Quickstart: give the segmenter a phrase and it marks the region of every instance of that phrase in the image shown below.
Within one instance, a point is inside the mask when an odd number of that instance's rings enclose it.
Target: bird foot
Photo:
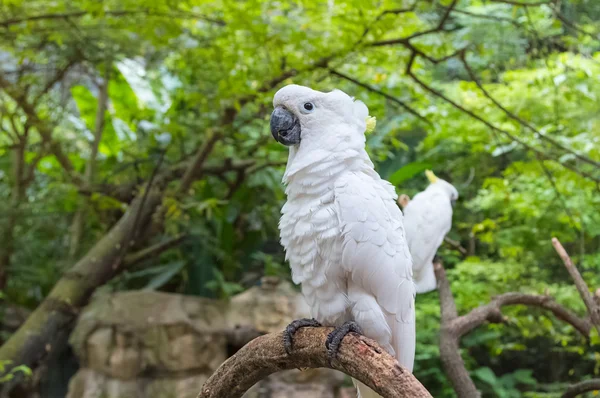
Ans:
[[[344,337],[348,334],[352,332],[362,335],[363,334],[361,329],[357,323],[353,321],[348,321],[343,324],[330,333],[327,338],[325,345],[326,345],[328,358],[330,363],[336,358],[342,341]]]
[[[284,347],[287,354],[291,355],[293,348],[293,337],[296,332],[301,328],[308,327],[320,327],[322,326],[319,322],[314,319],[302,318],[304,319],[295,320],[288,325],[283,333],[283,337]]]

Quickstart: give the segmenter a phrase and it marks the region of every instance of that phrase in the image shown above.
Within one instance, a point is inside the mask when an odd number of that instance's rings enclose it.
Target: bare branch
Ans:
[[[187,237],[186,235],[180,235],[164,241],[163,241],[134,253],[127,255],[124,260],[124,266],[129,267],[146,260],[154,257],[165,251],[177,246],[183,242]]]
[[[350,334],[344,338],[337,360],[330,365],[325,347],[325,340],[333,328],[302,328],[294,337],[294,351],[292,355],[287,355],[283,346],[283,337],[281,333],[274,333],[258,337],[246,345],[221,365],[203,386],[197,398],[239,398],[253,385],[271,374],[282,370],[302,368],[331,368],[341,371],[362,382],[384,397],[406,398],[432,397],[429,393],[411,373],[399,365],[397,361],[375,342],[363,336]]]
[[[572,398],[590,391],[600,390],[600,379],[592,379],[590,380],[586,380],[575,384],[568,387],[564,394],[563,393],[562,398]]]
[[[451,322],[458,317],[458,313],[455,302],[445,270],[440,260],[434,262],[434,269],[438,286],[438,290],[440,298],[441,312],[441,320],[444,325]]]
[[[222,135],[213,131],[209,131],[205,142],[198,150],[194,158],[183,176],[179,189],[179,193],[187,193],[189,190],[192,184],[202,172],[202,167],[215,145]]]
[[[442,30],[445,24],[451,13],[457,4],[459,0],[453,0],[451,4],[447,7],[445,12],[439,22],[437,28],[438,30]]]
[[[387,45],[402,44],[406,46],[410,45],[410,40],[427,35],[442,32],[451,32],[456,29],[444,30],[444,27],[452,11],[458,3],[458,0],[453,0],[451,4],[445,9],[444,13],[440,19],[437,26],[431,29],[415,33],[409,36],[402,38],[385,40],[376,42],[370,43],[371,46],[382,46]]]
[[[467,249],[462,246],[459,241],[454,240],[446,236],[443,241],[449,245],[449,246],[458,251],[464,256],[468,256],[468,252]]]
[[[600,308],[596,303],[586,283],[577,269],[577,268],[573,263],[570,257],[560,242],[557,238],[552,238],[552,244],[558,254],[561,258],[568,272],[573,280],[588,311],[592,322],[598,331],[600,332]]]
[[[479,397],[480,395],[470,377],[460,353],[459,341],[464,335],[486,322],[503,322],[506,318],[502,315],[501,308],[508,305],[524,305],[546,309],[553,313],[558,319],[571,325],[584,337],[589,338],[590,331],[592,326],[587,319],[581,318],[566,308],[555,302],[552,297],[517,293],[507,293],[493,298],[490,303],[474,309],[465,315],[458,316],[455,303],[444,268],[440,261],[436,261],[433,266],[438,284],[441,311],[440,348],[441,360],[446,373],[459,397]]]
[[[554,301],[552,297],[548,296],[524,294],[511,292],[500,295],[496,297],[488,304],[477,308],[453,321],[451,326],[459,336],[465,335],[475,328],[487,321],[493,320],[494,322],[503,320],[501,313],[501,307],[511,305],[523,305],[545,309],[551,311],[558,319],[571,325],[584,337],[589,337],[591,326],[587,320],[579,317],[569,310]]]
[[[455,303],[446,274],[444,267],[439,260],[434,263],[434,270],[437,280],[441,311],[441,321],[440,334],[439,338],[440,356],[444,370],[454,389],[459,397],[469,397],[477,398],[481,396],[470,376],[460,352],[459,342],[460,338],[449,325],[456,319],[458,315]]]
[[[333,75],[341,78],[357,85],[382,96],[388,100],[398,105],[406,110],[411,114],[421,120],[430,125],[433,123],[421,115],[414,109],[402,101],[397,98],[390,95],[376,88],[349,76],[346,75],[333,69],[330,69],[330,73]]]

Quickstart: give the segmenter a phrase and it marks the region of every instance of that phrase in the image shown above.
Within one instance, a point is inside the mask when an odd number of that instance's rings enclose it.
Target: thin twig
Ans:
[[[477,86],[484,96],[488,99],[510,118],[516,121],[520,124],[533,132],[541,139],[573,155],[577,158],[598,168],[600,168],[600,162],[595,161],[583,155],[582,155],[571,149],[566,147],[555,140],[543,134],[531,124],[510,111],[492,96],[483,86],[466,60],[465,53],[461,53],[460,58],[461,62],[465,68],[471,79]]]
[[[434,125],[428,119],[421,115],[414,109],[404,102],[393,96],[365,83],[358,80],[333,69],[329,69],[330,73],[333,75],[341,78],[375,93],[382,96],[388,100],[398,105],[420,120],[430,125]]]
[[[185,235],[179,235],[146,248],[134,253],[132,253],[126,256],[123,262],[125,267],[130,267],[148,259],[153,258],[159,254],[180,244],[188,237]]]
[[[406,74],[421,87],[433,95],[442,99],[459,110],[482,123],[489,128],[506,136],[512,140],[518,143],[522,146],[531,151],[546,159],[552,160],[579,175],[587,178],[599,184],[600,184],[600,178],[594,176],[586,172],[580,170],[568,164],[562,163],[548,154],[530,145],[506,130],[497,127],[488,121],[479,116],[473,112],[460,105],[443,94],[439,91],[431,87],[418,78],[412,71],[412,67],[417,54],[416,52],[412,52],[406,68]]]

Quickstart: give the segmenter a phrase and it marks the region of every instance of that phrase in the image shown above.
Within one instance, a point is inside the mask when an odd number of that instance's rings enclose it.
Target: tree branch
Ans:
[[[179,194],[184,194],[188,192],[193,182],[199,177],[202,172],[202,167],[215,145],[222,135],[213,131],[209,131],[206,139],[202,146],[198,150],[192,161],[187,168],[183,176],[179,189]]]
[[[446,243],[454,249],[460,252],[464,257],[468,256],[468,252],[467,249],[462,246],[459,241],[454,240],[446,236],[445,238],[444,236],[444,242]]]
[[[586,380],[575,384],[568,387],[564,394],[563,393],[562,398],[572,398],[585,393],[596,390],[600,390],[600,379],[593,379],[589,380]]]
[[[127,255],[124,260],[124,267],[130,267],[148,259],[152,258],[156,256],[165,251],[177,246],[183,242],[187,237],[186,235],[180,235],[164,241],[163,241],[134,253]]]
[[[284,350],[282,333],[274,333],[258,337],[246,345],[221,365],[203,386],[197,398],[239,398],[253,385],[271,374],[282,370],[302,368],[317,368],[321,367],[339,370],[364,383],[384,397],[404,398],[432,397],[429,393],[411,373],[399,365],[397,361],[375,342],[363,336],[351,334],[344,338],[337,360],[329,363],[325,346],[325,340],[333,328],[302,328],[294,335],[294,353],[288,356]]]
[[[511,292],[494,297],[490,303],[474,309],[467,314],[459,317],[452,321],[450,327],[454,329],[459,336],[463,336],[482,324],[487,321],[500,322],[505,320],[501,313],[501,307],[511,305],[523,305],[541,308],[551,311],[557,318],[571,325],[583,336],[588,339],[591,327],[590,323],[554,301],[553,297],[547,296],[524,294]]]
[[[202,15],[189,12],[169,13],[155,11],[146,9],[140,10],[131,10],[109,11],[104,11],[104,15],[116,17],[140,14],[144,14],[148,16],[152,16],[172,18],[186,18],[199,19],[216,24],[217,25],[224,26],[225,22],[221,20],[210,18]],[[47,20],[62,20],[70,18],[78,18],[90,14],[86,11],[74,11],[76,12],[54,13],[37,15],[20,18],[14,18],[2,21],[0,21],[0,26],[7,28],[8,27],[25,22],[29,22]]]
[[[81,184],[82,178],[77,174],[73,165],[69,158],[62,150],[61,145],[52,139],[52,128],[50,126],[40,119],[34,107],[27,100],[23,94],[17,91],[11,86],[10,82],[0,75],[0,86],[17,104],[24,111],[28,123],[32,126],[36,128],[43,140],[49,144],[50,151],[54,154],[57,160],[64,170],[70,179],[78,185]]]
[[[406,110],[411,114],[421,120],[430,125],[433,123],[421,115],[414,109],[402,101],[397,98],[363,82],[357,80],[333,69],[329,69],[330,73],[335,76],[339,77],[352,83],[382,96],[388,100],[398,105]]]
[[[587,178],[599,184],[600,184],[600,178],[594,176],[586,172],[580,170],[568,164],[561,162],[545,152],[538,149],[528,144],[524,141],[506,130],[497,127],[488,121],[449,98],[444,94],[428,85],[416,76],[412,70],[416,56],[420,54],[413,50],[407,64],[406,73],[409,77],[425,90],[450,104],[454,107],[476,120],[482,123],[493,131],[501,133],[510,139],[516,142],[528,150],[542,157],[556,162],[560,165],[583,177]],[[460,54],[464,49],[457,52]]]
[[[451,11],[454,13],[461,14],[469,16],[476,18],[491,20],[499,22],[507,22],[511,24],[516,27],[520,27],[523,25],[518,21],[510,18],[502,17],[491,15],[475,13],[460,9],[455,9]]]
[[[109,103],[108,90],[112,62],[107,59],[105,67],[105,73],[103,81],[99,86],[99,93],[97,101],[97,106],[95,118],[95,123],[93,139],[90,145],[90,155],[86,165],[83,184],[86,188],[94,184],[97,157],[105,126],[105,114]],[[78,253],[84,231],[86,214],[89,206],[89,198],[83,197],[72,222],[69,252],[69,258],[73,260]]]
[[[592,322],[600,334],[600,306],[597,305],[585,281],[573,263],[570,257],[560,242],[557,238],[552,238],[552,244],[558,254],[561,258],[569,274],[573,280],[588,311]]]
[[[458,316],[455,303],[446,274],[445,270],[441,262],[435,261],[434,267],[440,299],[441,313],[440,344],[440,355],[443,367],[458,396],[468,398],[477,397],[481,395],[470,377],[460,353],[460,338],[485,322],[503,322],[505,318],[502,314],[501,307],[509,305],[524,305],[541,308],[551,311],[560,320],[570,324],[584,337],[589,338],[591,324],[587,319],[581,318],[566,308],[555,302],[552,297],[517,293],[506,293],[496,297],[489,303],[474,309],[465,315]]]
[[[573,155],[582,161],[592,165],[600,169],[600,162],[595,161],[563,145],[554,139],[543,134],[531,124],[510,111],[496,100],[483,86],[466,60],[465,54],[464,52],[460,54],[460,59],[471,79],[477,86],[484,96],[487,98],[506,115],[528,129],[535,133],[537,137],[566,152]]]
[[[32,102],[35,104],[57,83],[62,80],[70,69],[77,63],[77,59],[70,59],[64,67],[60,69],[50,81],[48,81],[41,91],[37,94],[35,98]]]

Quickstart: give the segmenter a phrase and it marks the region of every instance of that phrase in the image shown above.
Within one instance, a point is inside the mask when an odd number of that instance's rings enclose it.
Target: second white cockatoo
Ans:
[[[425,293],[436,289],[437,285],[433,264],[433,260],[446,235],[450,231],[452,224],[453,206],[459,195],[455,187],[446,181],[440,179],[428,170],[426,174],[430,184],[425,190],[414,196],[403,209],[408,244],[413,260],[413,275],[417,293]]]
[[[415,350],[415,288],[412,277],[412,260],[405,237],[402,213],[395,202],[397,197],[393,185],[379,177],[365,149],[365,131],[367,127],[368,110],[365,104],[352,98],[340,90],[325,93],[296,85],[287,85],[274,95],[270,126],[273,137],[279,142],[289,147],[289,157],[283,179],[287,198],[279,225],[281,242],[291,267],[293,282],[300,285],[314,319],[298,320],[289,325],[284,335],[286,350],[293,351],[293,334],[301,327],[325,325],[337,327],[328,337],[326,345],[330,359],[334,358],[344,336],[351,331],[363,334],[375,340],[405,367],[412,372]],[[376,393],[363,384],[356,382],[360,397],[379,397]]]

